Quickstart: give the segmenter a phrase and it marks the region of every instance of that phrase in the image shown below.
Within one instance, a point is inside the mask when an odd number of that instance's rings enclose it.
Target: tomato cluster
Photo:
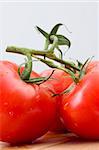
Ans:
[[[8,61],[0,60],[0,141],[5,142],[12,144],[17,144],[30,143],[43,135],[49,131],[51,132],[62,133],[71,132],[82,138],[86,139],[99,140],[99,61],[89,61],[89,59],[83,64],[77,60],[76,62],[67,61],[63,59],[63,52],[60,46],[68,46],[70,49],[71,43],[69,39],[63,35],[57,33],[58,30],[63,24],[60,23],[55,25],[49,33],[37,26],[37,30],[45,37],[45,44],[43,50],[36,50],[32,49],[22,48],[11,46],[12,47],[7,47],[6,52],[10,52],[22,54],[27,56],[26,60],[23,67]],[[32,70],[32,64],[33,62],[32,57],[44,63],[53,69],[45,70],[39,74],[33,71]],[[57,54],[55,50],[57,50]]]
[[[26,83],[19,78],[18,71],[18,67],[16,64],[6,61],[0,61],[0,140],[6,142],[13,144],[17,144],[31,142],[44,134],[49,130],[55,132],[66,132],[67,129],[81,137],[91,139],[99,139],[99,61],[93,62],[89,64],[85,71],[85,74],[76,85],[68,74],[63,71],[56,69],[50,79],[40,85],[30,84],[32,83]],[[48,76],[52,71],[52,69],[43,72],[39,75],[32,70],[31,77]],[[60,93],[66,89],[71,86],[73,87],[69,92],[62,95],[52,96],[52,92]]]

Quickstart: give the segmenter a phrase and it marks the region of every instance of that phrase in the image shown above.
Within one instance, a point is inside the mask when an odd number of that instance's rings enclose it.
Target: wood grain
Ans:
[[[99,141],[84,141],[75,136],[76,135],[70,134],[55,134],[49,133],[47,134],[41,138],[37,140],[33,143],[29,145],[17,146],[12,146],[11,148],[11,146],[1,142],[0,145],[1,145],[0,150],[99,150]]]

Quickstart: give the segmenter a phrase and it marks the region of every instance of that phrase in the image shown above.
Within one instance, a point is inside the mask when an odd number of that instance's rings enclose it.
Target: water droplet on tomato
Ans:
[[[33,111],[33,108],[30,108],[29,111]]]
[[[78,126],[77,123],[74,123],[74,126],[77,127]]]
[[[70,105],[69,104],[68,101],[65,105],[66,106]]]
[[[15,114],[13,112],[9,112],[9,115],[12,116]]]
[[[68,101],[64,106],[64,110],[66,110],[69,105]]]
[[[7,106],[9,104],[6,102],[5,101],[4,106]]]
[[[62,117],[60,117],[61,122],[64,123],[64,121]]]

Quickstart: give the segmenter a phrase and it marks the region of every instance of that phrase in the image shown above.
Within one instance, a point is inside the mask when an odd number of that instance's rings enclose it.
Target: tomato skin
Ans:
[[[53,122],[53,121],[55,114],[55,98],[51,98],[51,93],[42,85],[38,86],[33,84],[28,84],[21,80],[17,72],[18,66],[15,64],[5,61],[0,61],[0,121],[0,140],[4,142],[8,142],[12,144],[16,144],[27,143],[32,141],[41,136],[47,132],[50,126],[51,122]],[[40,75],[38,75],[34,72],[33,71],[31,77],[37,77]]]
[[[60,93],[64,91],[73,81],[72,79],[68,74],[61,70],[57,69],[55,69],[55,70],[51,78],[52,78],[45,82],[45,85],[51,89],[54,88],[54,92],[56,93]],[[50,131],[58,133],[62,133],[66,132],[66,129],[63,123],[60,118],[60,108],[61,98],[62,100],[61,96],[56,96],[56,105],[57,103],[56,108],[57,109],[55,118],[53,123],[50,129]],[[40,75],[44,77],[47,76],[49,76],[51,73],[53,69],[51,69],[43,71]]]
[[[91,67],[90,71],[87,72],[77,85],[76,84],[72,91],[68,94],[63,95],[63,98],[61,108],[61,114],[64,121],[65,126],[72,132],[83,138],[90,139],[99,139],[99,67],[95,65],[94,66],[94,67]],[[92,65],[91,63],[90,65]]]
[[[60,93],[64,91],[73,81],[71,77],[69,76],[71,75],[69,75],[63,71],[58,69],[54,69],[55,70],[51,78],[53,79],[49,79],[46,83],[50,84],[48,85],[52,87],[53,86],[56,93]],[[44,71],[39,75],[43,76],[47,76],[51,74],[53,70],[53,69],[49,69]]]
[[[98,69],[96,68],[99,68],[99,61],[97,60],[98,61],[94,61],[90,62],[86,69],[86,73],[88,73],[89,72],[97,69],[98,72]]]

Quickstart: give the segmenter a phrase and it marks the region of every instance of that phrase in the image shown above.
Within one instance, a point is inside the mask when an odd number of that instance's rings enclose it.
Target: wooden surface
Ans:
[[[62,134],[54,134],[48,133],[50,134],[47,134],[33,143],[34,144],[19,146],[14,146],[12,147],[1,142],[0,145],[0,150],[99,150],[99,141],[84,141],[75,136],[76,135],[70,134],[66,134],[68,135]]]

